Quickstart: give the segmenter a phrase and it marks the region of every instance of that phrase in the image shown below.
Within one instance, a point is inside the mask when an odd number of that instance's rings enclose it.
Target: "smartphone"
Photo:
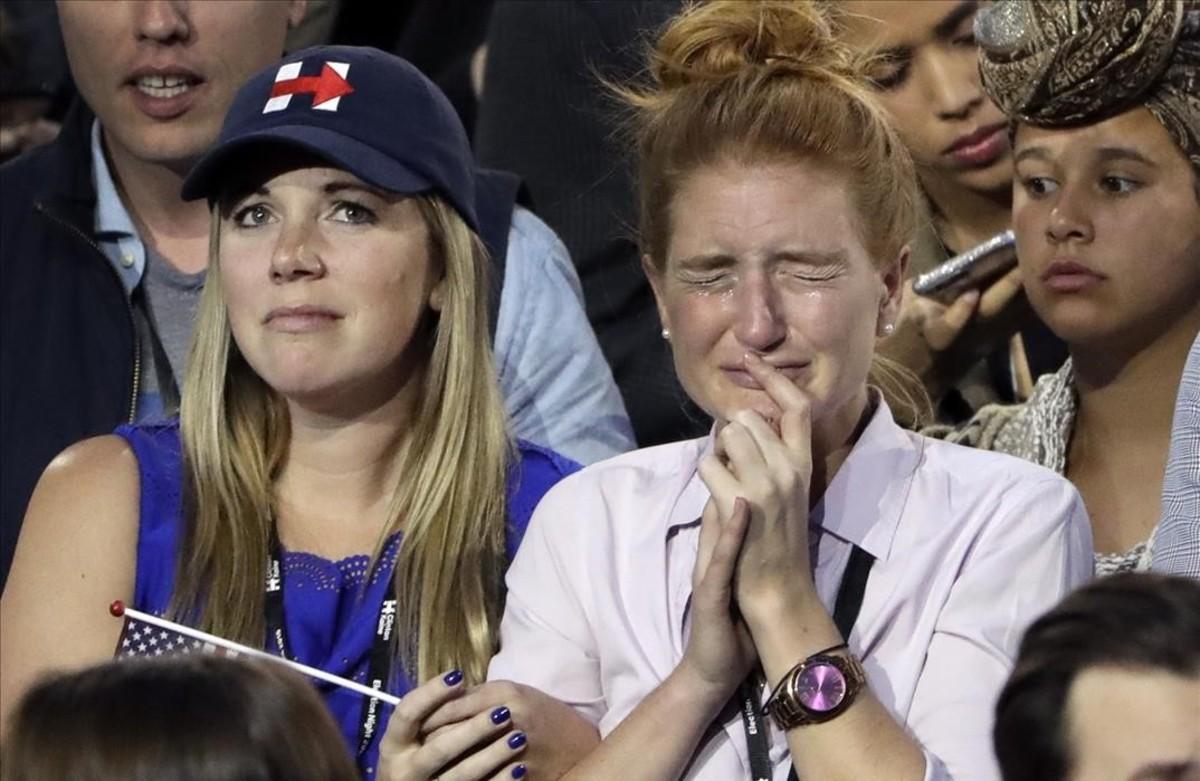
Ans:
[[[964,292],[973,288],[983,288],[1015,266],[1017,261],[1014,232],[1008,230],[918,276],[913,285],[914,292],[948,304]]]

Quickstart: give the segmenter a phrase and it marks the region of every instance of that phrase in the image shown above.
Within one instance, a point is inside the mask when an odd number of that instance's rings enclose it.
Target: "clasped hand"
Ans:
[[[558,779],[600,742],[596,729],[569,706],[531,687],[504,681],[466,687],[458,671],[434,678],[407,694],[392,715],[381,744],[379,781],[470,781],[529,778]]]
[[[812,467],[810,410],[807,396],[782,374],[755,356],[746,356],[746,367],[781,411],[777,429],[755,410],[738,411],[718,432],[713,453],[702,459],[698,472],[712,495],[702,514],[698,555],[693,573],[692,628],[683,663],[718,697],[728,695],[752,668],[756,655],[752,638],[798,601],[816,600],[809,562],[808,507]]]

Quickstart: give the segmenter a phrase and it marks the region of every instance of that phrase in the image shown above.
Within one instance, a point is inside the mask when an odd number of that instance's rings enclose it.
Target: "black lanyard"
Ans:
[[[283,598],[283,576],[280,552],[281,548],[273,523],[270,534],[265,585],[265,614],[267,637],[273,638],[282,657],[296,661],[289,651]],[[376,690],[385,690],[391,673],[392,657],[390,640],[395,622],[396,602],[394,596],[383,600],[376,622],[375,635],[369,655],[366,686]],[[377,730],[380,700],[377,696],[364,700],[360,721],[357,757],[360,771],[365,775],[365,755]]]
[[[755,781],[771,781],[772,772],[765,726],[765,719],[760,700],[761,693],[756,674],[752,674],[739,687],[738,694],[741,704],[742,722],[746,737],[752,777]],[[873,556],[858,546],[852,546],[850,557],[837,592],[833,617],[836,626],[844,639],[848,641],[851,631],[860,611],[870,570],[875,560]],[[789,781],[797,781],[794,765],[789,776]]]

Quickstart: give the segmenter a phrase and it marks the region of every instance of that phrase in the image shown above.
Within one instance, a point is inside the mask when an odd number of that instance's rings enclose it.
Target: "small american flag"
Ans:
[[[128,608],[120,601],[114,601],[109,608],[110,615],[124,619],[123,628],[114,653],[115,658],[166,656],[200,652],[218,654],[227,657],[261,658],[290,667],[307,676],[327,682],[394,706],[401,702],[398,697],[312,667],[244,645],[147,613]]]
[[[195,638],[191,638],[170,629],[145,623],[127,614],[114,656],[115,658],[154,657],[191,654],[195,652],[214,653],[227,657],[238,656],[237,652]]]

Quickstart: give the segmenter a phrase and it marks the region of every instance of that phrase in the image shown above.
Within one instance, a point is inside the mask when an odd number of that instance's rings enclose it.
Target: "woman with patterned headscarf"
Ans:
[[[1157,521],[1175,397],[1186,356],[1200,326],[1200,3],[1195,0],[1001,0],[980,16],[977,25],[984,88],[1014,122],[1014,227],[1025,288],[1037,313],[1068,344],[1072,359],[1057,373],[1041,378],[1031,399],[1023,405],[986,407],[950,440],[1019,455],[1065,474],[1082,493],[1093,525],[1097,574],[1148,567],[1152,534]]]

